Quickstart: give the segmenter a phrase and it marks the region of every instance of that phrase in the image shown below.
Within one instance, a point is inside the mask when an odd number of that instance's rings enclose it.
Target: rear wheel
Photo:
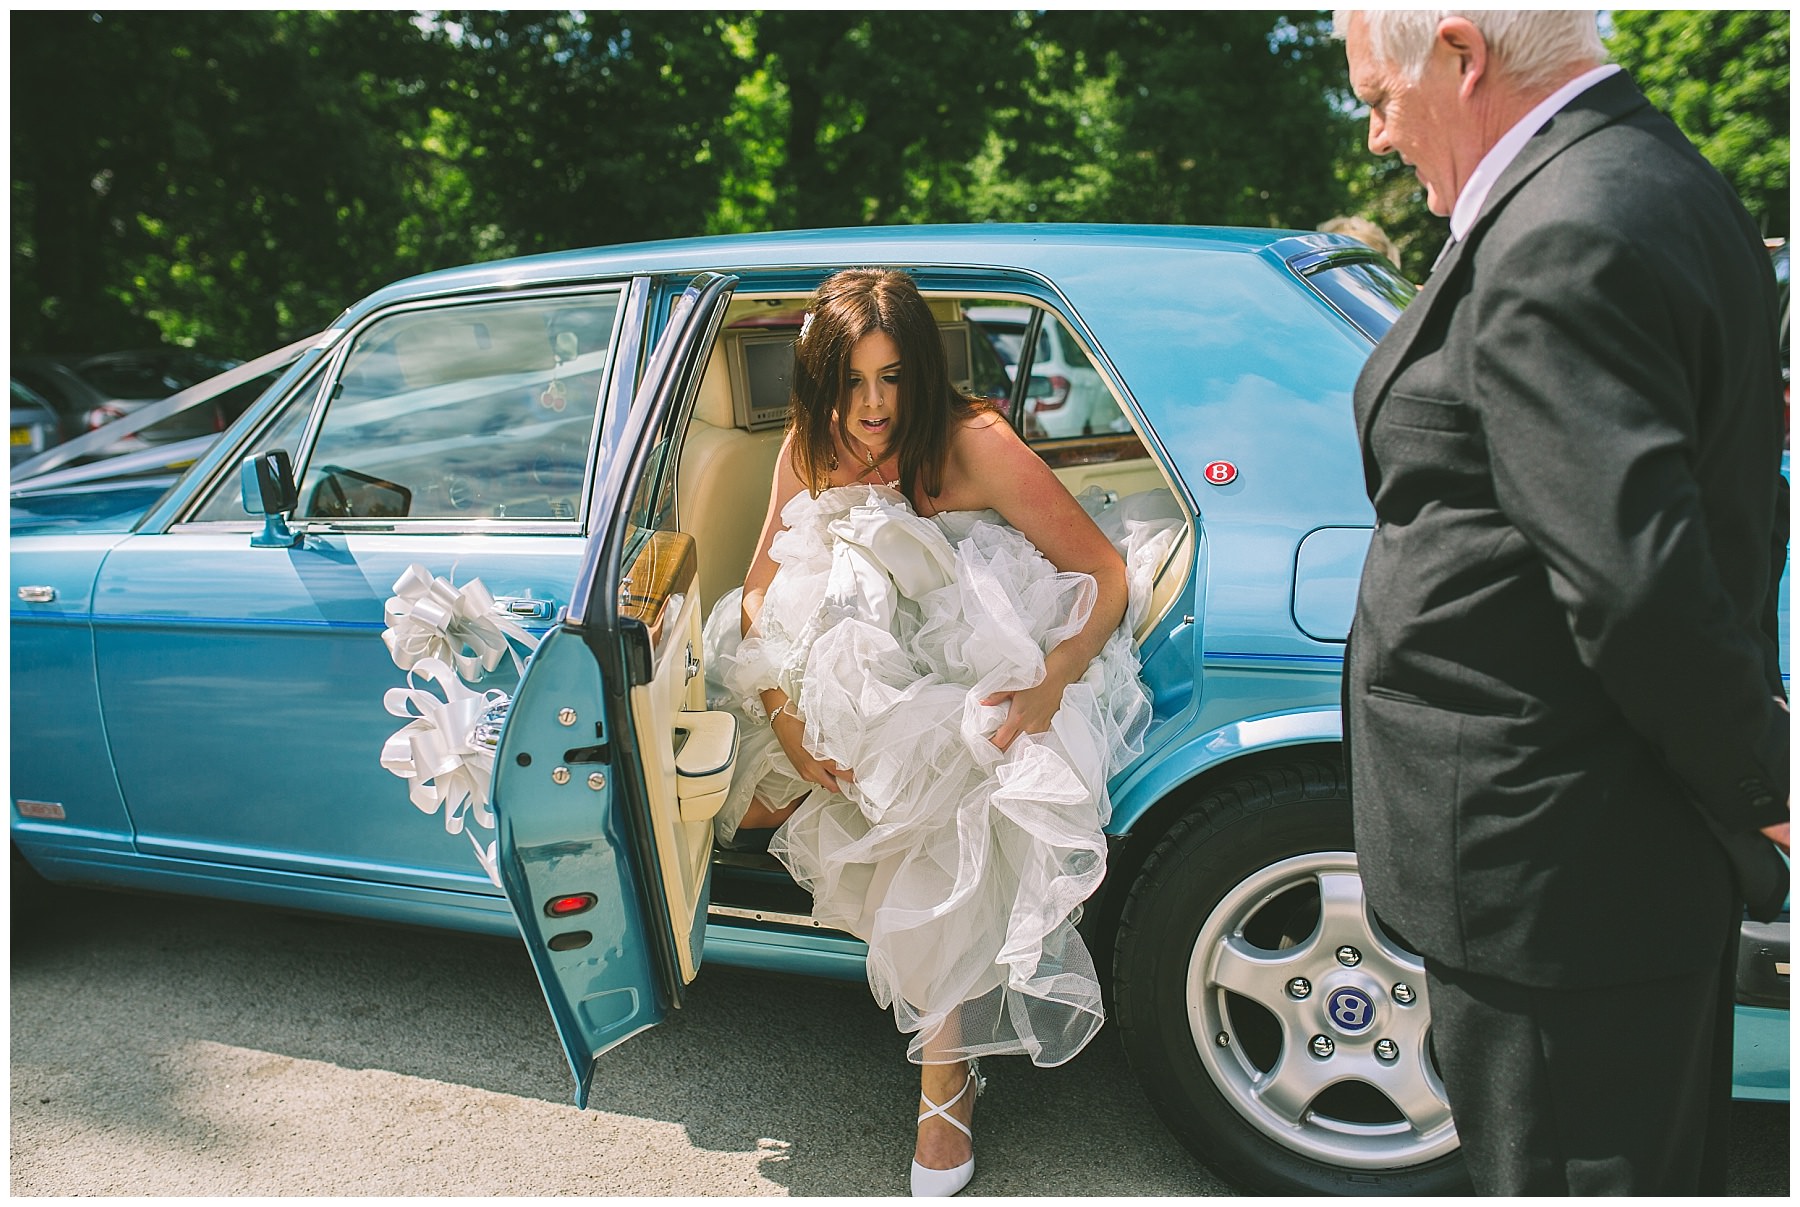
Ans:
[[[1467,1193],[1468,1185],[1447,1100],[1432,1055],[1422,961],[1381,928],[1366,905],[1352,847],[1348,795],[1340,769],[1327,763],[1297,762],[1231,782],[1207,797],[1158,844],[1132,889],[1122,918],[1115,961],[1115,1000],[1125,1047],[1142,1085],[1167,1126],[1201,1159],[1239,1187],[1267,1193]]]

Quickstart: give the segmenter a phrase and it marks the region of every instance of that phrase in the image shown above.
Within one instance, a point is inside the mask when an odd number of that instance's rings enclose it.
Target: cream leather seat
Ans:
[[[702,608],[709,611],[719,597],[744,581],[760,531],[783,433],[781,428],[752,432],[737,428],[723,339],[712,350],[695,405],[694,416],[682,448],[678,482],[679,527],[696,539],[699,564],[698,578]]]

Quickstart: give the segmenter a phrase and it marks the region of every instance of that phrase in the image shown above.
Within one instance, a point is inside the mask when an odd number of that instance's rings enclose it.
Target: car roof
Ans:
[[[510,286],[517,287],[644,272],[692,273],[710,269],[804,268],[841,265],[919,264],[976,265],[1012,269],[1042,267],[1076,256],[1083,259],[1126,248],[1141,251],[1154,247],[1251,255],[1301,232],[1275,229],[1150,225],[988,224],[864,227],[772,232],[664,240],[543,254],[462,266],[405,279],[383,288],[353,308],[351,314],[413,298]]]

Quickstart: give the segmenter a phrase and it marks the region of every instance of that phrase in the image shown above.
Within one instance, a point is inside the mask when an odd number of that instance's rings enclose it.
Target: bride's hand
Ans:
[[[1006,751],[1020,734],[1034,734],[1046,732],[1061,704],[1064,689],[1080,677],[1080,672],[1068,676],[1060,647],[1046,657],[1045,676],[1039,683],[1028,688],[995,692],[981,701],[983,706],[994,706],[1004,702],[1010,702],[1008,715],[990,739],[999,750]]]
[[[771,715],[771,724],[779,743],[800,778],[834,792],[841,792],[840,783],[854,783],[854,773],[848,768],[841,768],[831,761],[817,759],[804,746],[804,722],[791,712],[777,711]]]
[[[992,706],[1010,701],[1008,715],[990,739],[999,750],[1006,751],[1021,733],[1035,734],[1047,731],[1061,702],[1063,686],[1046,681],[1027,689],[996,692],[980,702],[985,706]]]

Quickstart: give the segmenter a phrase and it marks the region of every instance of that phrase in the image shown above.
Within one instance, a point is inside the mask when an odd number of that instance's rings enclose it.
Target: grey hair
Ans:
[[[1370,52],[1374,59],[1395,68],[1406,81],[1417,83],[1428,59],[1437,27],[1443,19],[1454,16],[1466,18],[1480,31],[1498,72],[1522,87],[1549,85],[1572,68],[1588,69],[1608,62],[1608,55],[1598,33],[1598,10],[1359,10],[1365,22]],[[1352,10],[1333,11],[1334,37],[1346,38]]]

